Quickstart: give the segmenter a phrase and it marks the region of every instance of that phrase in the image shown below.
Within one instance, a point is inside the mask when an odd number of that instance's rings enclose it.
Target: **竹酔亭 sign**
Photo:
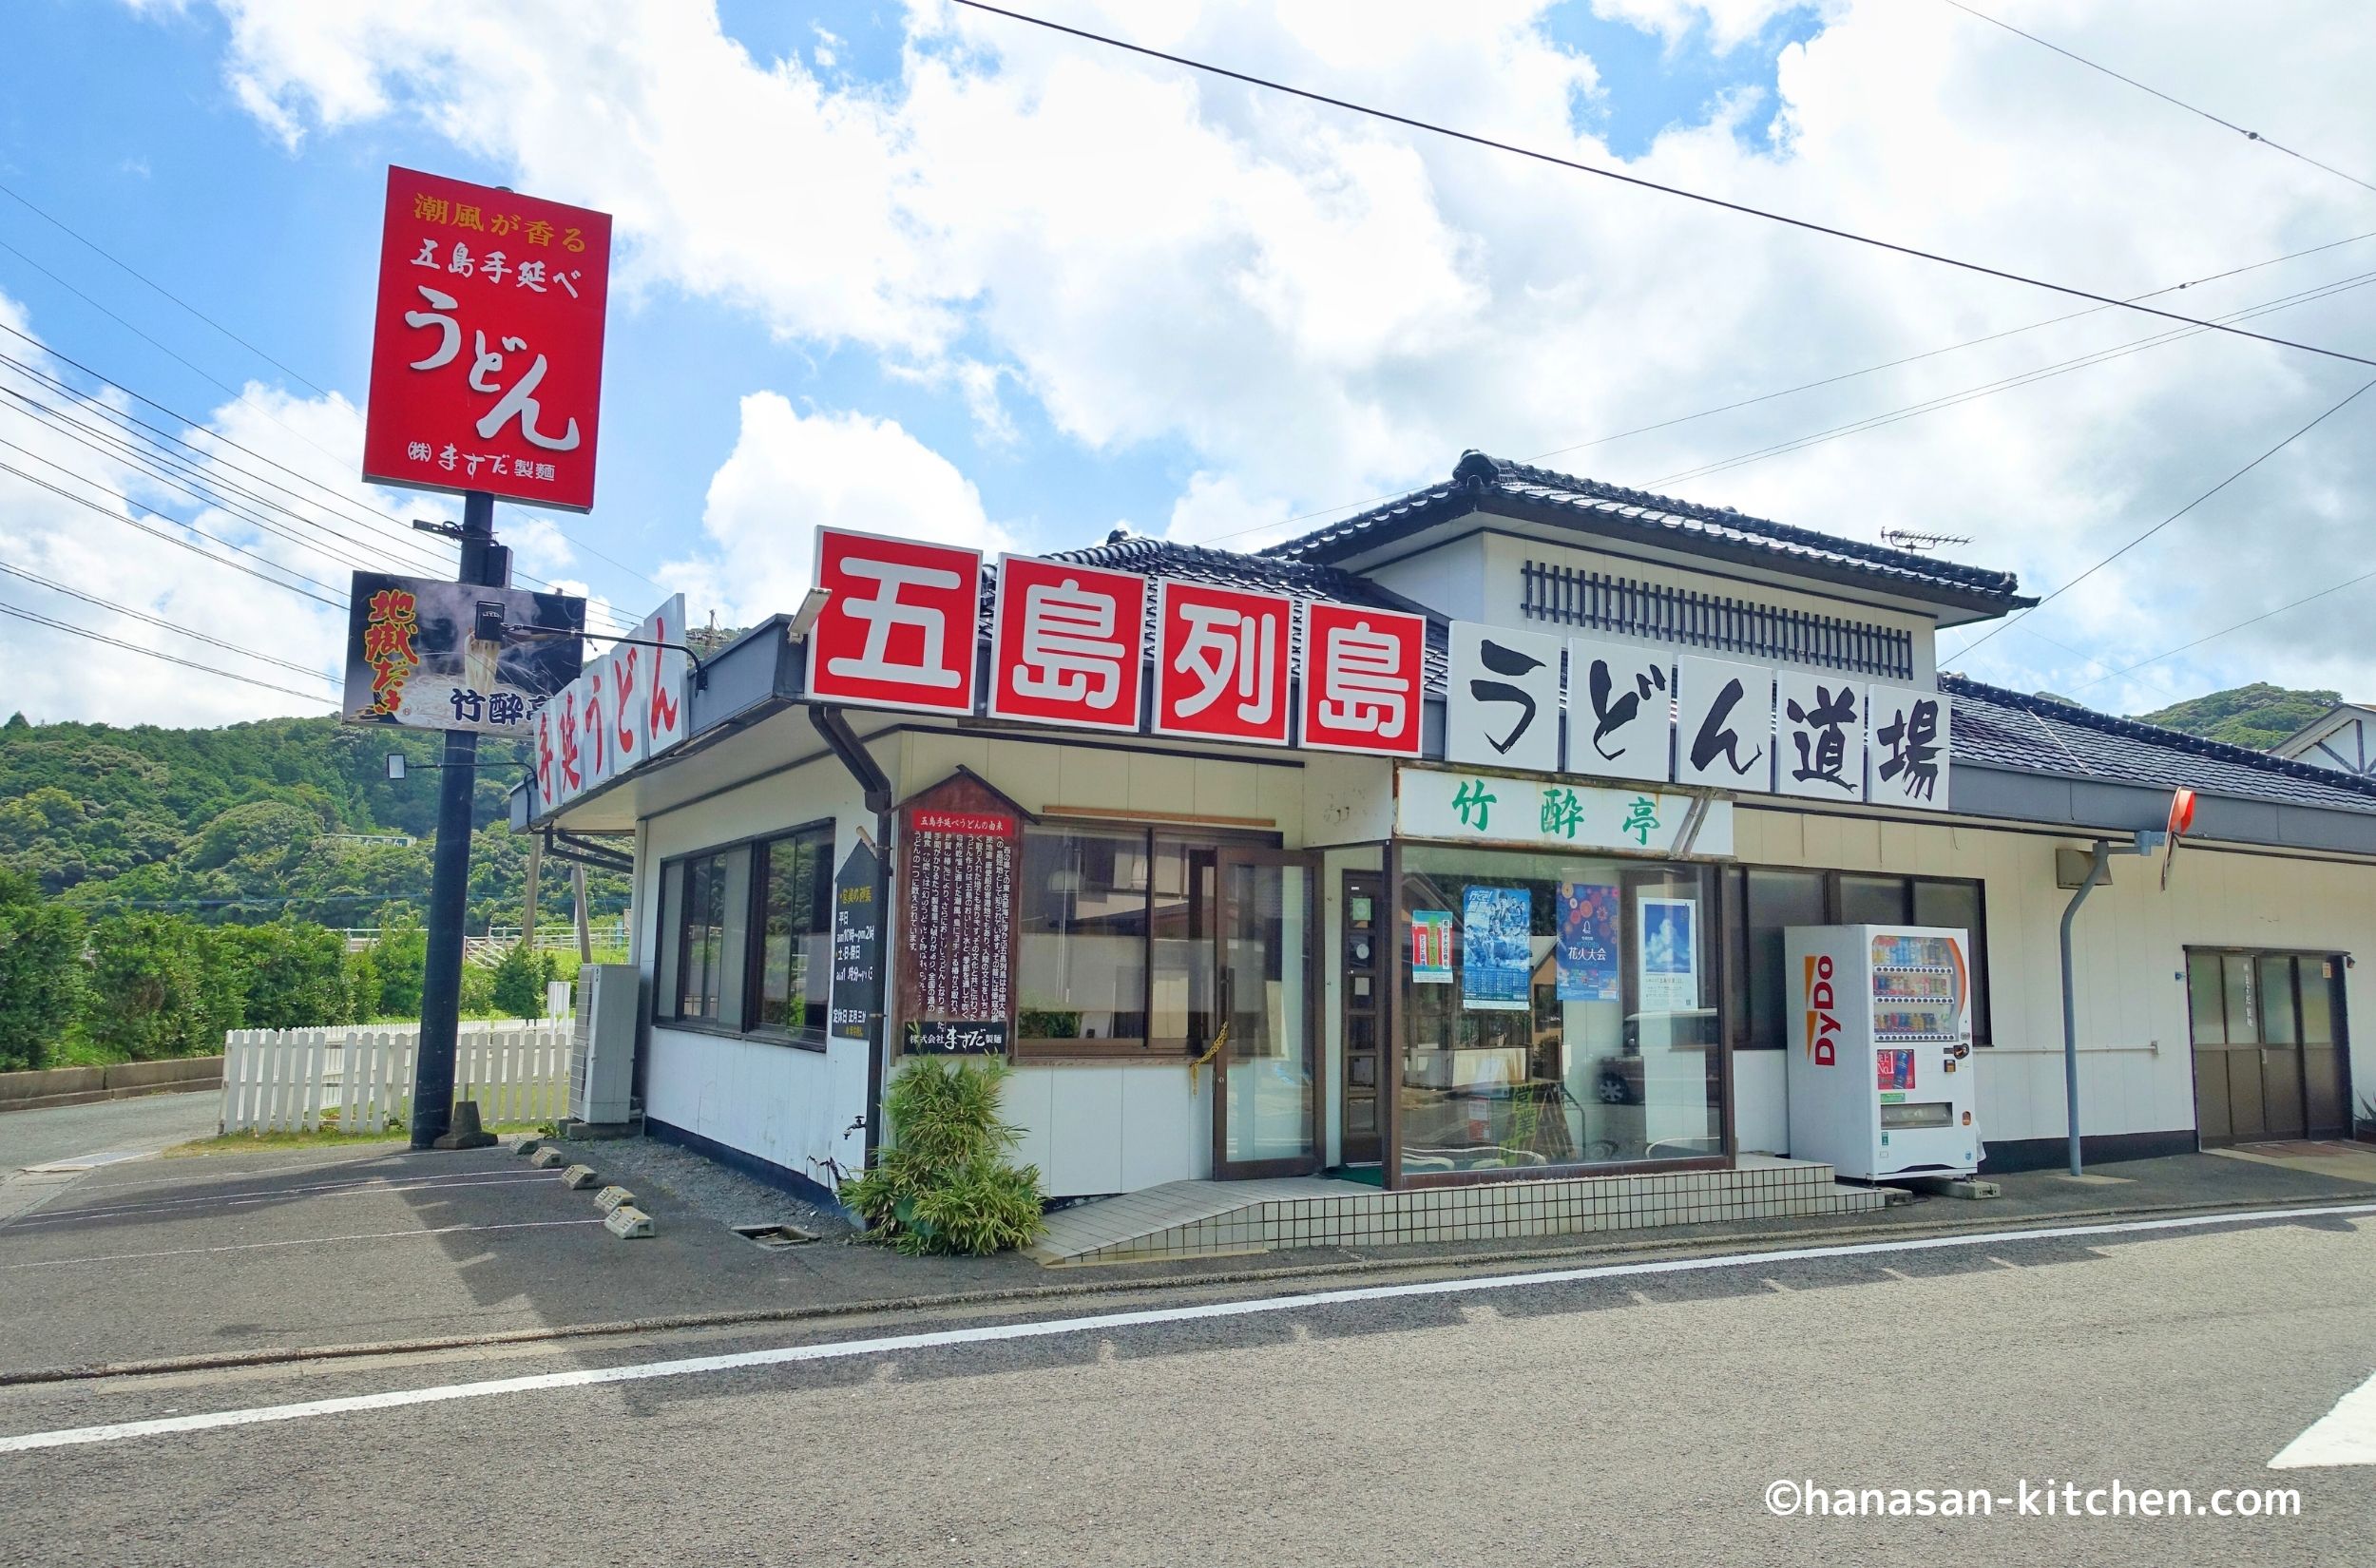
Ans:
[[[390,168],[375,312],[363,468],[365,479],[413,488],[489,492],[533,504],[584,511],[593,504],[611,222],[609,215],[399,167]]]

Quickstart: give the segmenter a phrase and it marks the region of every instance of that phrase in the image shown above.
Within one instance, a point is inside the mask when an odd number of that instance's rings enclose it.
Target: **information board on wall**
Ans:
[[[876,901],[879,859],[872,844],[862,837],[845,859],[834,882],[829,1037],[863,1042],[872,1038],[872,1023],[881,1012],[881,910]]]
[[[1004,1054],[1010,1044],[1014,1020],[1013,980],[1021,812],[970,774],[961,774],[908,802],[903,813],[900,970],[904,1049],[912,1054]]]

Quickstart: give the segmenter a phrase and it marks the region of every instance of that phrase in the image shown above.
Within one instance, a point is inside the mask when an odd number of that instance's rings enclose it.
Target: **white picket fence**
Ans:
[[[379,1134],[409,1119],[418,1027],[356,1025],[304,1029],[235,1031],[226,1035],[221,1129],[223,1133],[333,1130],[359,1135]],[[466,1022],[457,1042],[455,1098],[476,1100],[485,1122],[555,1120],[567,1114],[571,1020],[565,1018],[524,1026]]]

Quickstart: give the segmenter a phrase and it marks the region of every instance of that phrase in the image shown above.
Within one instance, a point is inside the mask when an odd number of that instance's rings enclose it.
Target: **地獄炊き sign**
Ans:
[[[541,712],[580,674],[584,601],[574,597],[359,571],[353,574],[341,716],[346,721],[499,735],[527,734]]]
[[[365,479],[412,488],[489,492],[532,504],[583,511],[592,507],[612,221],[606,214],[399,167],[390,168],[375,309],[363,468]]]

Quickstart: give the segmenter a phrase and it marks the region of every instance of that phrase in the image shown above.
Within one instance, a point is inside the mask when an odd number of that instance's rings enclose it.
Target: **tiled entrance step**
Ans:
[[[1522,1181],[1392,1192],[1320,1177],[1232,1182],[1181,1181],[1074,1207],[1050,1216],[1047,1233],[1032,1252],[1045,1264],[1101,1262],[1313,1246],[1371,1245],[1562,1234],[1722,1220],[1877,1212],[1892,1198],[1889,1190],[1841,1185],[1829,1165],[1746,1155],[1735,1170]]]

